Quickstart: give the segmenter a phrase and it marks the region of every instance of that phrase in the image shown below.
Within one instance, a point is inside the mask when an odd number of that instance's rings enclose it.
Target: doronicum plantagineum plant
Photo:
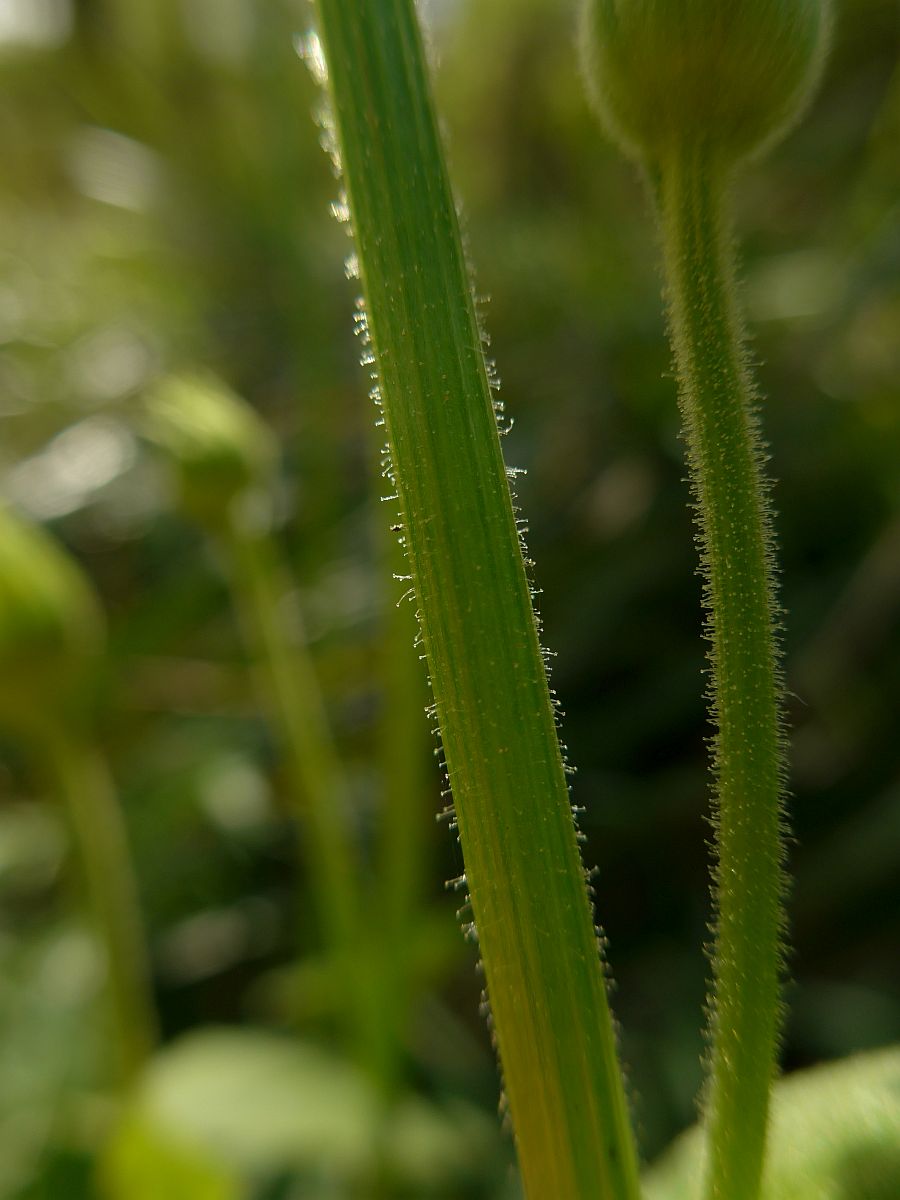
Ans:
[[[106,762],[94,743],[92,724],[95,704],[94,689],[103,652],[103,621],[98,600],[80,569],[47,534],[0,506],[0,723],[28,749],[36,773],[42,771],[63,802],[90,918],[102,959],[107,1019],[103,1030],[114,1072],[122,1087],[132,1083],[147,1059],[155,1039],[155,1019],[149,989],[149,970],[126,831]]]
[[[709,1073],[703,1105],[707,1137],[704,1193],[712,1200],[753,1200],[759,1192],[782,1006],[785,758],[773,533],[762,442],[737,296],[728,192],[744,161],[776,142],[801,114],[821,71],[831,19],[827,0],[682,0],[585,0],[581,36],[585,76],[606,131],[644,168],[657,213],[665,263],[670,335],[674,351],[700,553],[711,667],[710,710],[715,730],[713,745],[715,848],[714,897],[716,914],[709,1038]]]

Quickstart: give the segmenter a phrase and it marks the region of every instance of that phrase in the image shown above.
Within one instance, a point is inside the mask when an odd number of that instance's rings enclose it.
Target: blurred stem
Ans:
[[[716,728],[713,765],[717,783],[715,895],[717,914],[711,1025],[711,1068],[705,1104],[708,1148],[706,1195],[717,1200],[753,1200],[758,1196],[781,1010],[779,976],[782,959],[783,895],[782,797],[785,766],[775,628],[774,547],[762,450],[735,295],[732,235],[726,220],[726,173],[702,151],[684,150],[663,161],[657,181],[667,274],[670,318],[700,540],[712,673],[711,711]]]
[[[89,903],[92,921],[103,950],[107,980],[107,994],[119,1077],[124,1087],[134,1080],[152,1050],[156,1037],[156,1020],[150,993],[150,974],[127,833],[108,767],[100,753],[86,740],[51,718],[45,724],[39,741],[63,797]]]
[[[283,746],[291,790],[301,806],[301,816],[308,838],[306,858],[316,915],[326,946],[336,959],[342,981],[342,993],[364,1047],[372,1041],[374,1021],[362,1015],[370,1005],[354,961],[361,936],[362,903],[360,871],[349,825],[348,786],[333,742],[322,694],[306,643],[299,609],[295,606],[288,617],[286,606],[290,595],[288,577],[270,533],[248,521],[241,503],[232,504],[223,537],[232,567],[233,591],[256,668]]]
[[[379,837],[378,870],[379,910],[383,934],[382,969],[386,977],[383,1010],[385,1037],[383,1078],[389,1087],[394,1086],[412,1011],[415,970],[412,959],[423,908],[423,882],[427,877],[434,816],[427,802],[429,764],[422,717],[429,701],[422,668],[413,649],[419,633],[412,604],[395,596],[396,588],[387,589],[383,625],[382,676],[384,708],[380,731],[383,797]],[[405,564],[398,545],[383,532],[386,576],[403,574]]]
[[[598,946],[581,863],[551,701],[501,448],[470,283],[430,93],[420,33],[411,0],[318,0],[319,28],[328,65],[330,95],[367,306],[361,314],[377,370],[392,470],[463,852],[467,882],[526,1195],[533,1200],[635,1200],[639,1190],[635,1155]],[[321,65],[319,47],[312,48],[312,63]]]

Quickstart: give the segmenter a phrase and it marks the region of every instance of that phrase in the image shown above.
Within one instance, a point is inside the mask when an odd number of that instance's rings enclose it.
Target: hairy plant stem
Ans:
[[[532,1200],[634,1200],[638,1195],[637,1167],[598,948],[576,837],[562,758],[499,439],[477,319],[428,83],[421,40],[411,0],[318,0],[319,27],[329,71],[329,90],[367,307],[367,330],[377,371],[390,459],[464,858],[467,883],[526,1195]]]
[[[117,1075],[123,1088],[132,1083],[147,1060],[156,1039],[156,1020],[150,993],[150,975],[131,857],[122,815],[106,763],[89,741],[60,721],[49,718],[43,722],[35,746],[44,753],[64,802],[93,925],[103,954],[106,979],[105,989]]]
[[[728,173],[701,149],[683,149],[660,162],[656,183],[667,273],[669,313],[698,529],[711,651],[711,713],[716,729],[713,752],[716,781],[716,828],[714,989],[711,1001],[711,1064],[704,1107],[707,1138],[705,1193],[711,1200],[753,1200],[758,1197],[781,1012],[779,980],[782,958],[784,740],[781,725],[782,691],[777,651],[773,540],[762,449],[735,294],[732,237],[726,216]]]

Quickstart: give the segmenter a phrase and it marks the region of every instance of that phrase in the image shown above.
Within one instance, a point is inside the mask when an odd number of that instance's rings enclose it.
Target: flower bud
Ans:
[[[830,3],[825,0],[584,0],[581,27],[582,62],[591,97],[610,135],[629,155],[654,166],[668,155],[694,149],[711,154],[727,165],[776,142],[801,115],[821,73],[830,29]]]
[[[210,376],[172,376],[163,381],[147,401],[146,433],[168,453],[176,469],[181,502],[192,519],[215,529],[222,524],[234,502],[254,490],[268,488],[277,458],[274,435],[253,409],[218,380]]]
[[[103,624],[99,603],[90,584],[75,562],[40,528],[26,523],[7,509],[0,506],[0,720],[19,728],[59,713],[83,686],[98,658],[102,646]]]

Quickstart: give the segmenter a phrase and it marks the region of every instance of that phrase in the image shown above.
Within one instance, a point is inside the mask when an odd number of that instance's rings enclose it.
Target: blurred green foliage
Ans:
[[[213,369],[269,422],[284,456],[274,496],[277,525],[350,785],[352,834],[373,865],[396,771],[382,752],[389,665],[410,646],[395,624],[374,433],[351,331],[346,234],[328,213],[337,191],[310,115],[320,100],[293,48],[310,15],[291,0],[5,0],[0,6],[0,149],[0,469],[5,499],[50,527],[93,578],[111,630],[98,719],[131,834],[166,1048],[146,1084],[232,1051],[209,1026],[227,1026],[245,1068],[293,1031],[298,1068],[370,1101],[373,1082],[342,1055],[286,800],[288,783],[277,742],[258,706],[219,559],[201,535],[177,515],[169,481],[140,437],[139,402],[164,373]],[[514,430],[504,443],[509,463],[529,471],[518,483],[571,761],[611,963],[643,1150],[650,1159],[694,1114],[706,969],[706,775],[698,600],[673,383],[661,325],[656,250],[639,179],[597,135],[576,69],[570,8],[554,0],[432,0],[426,6],[452,166]],[[844,0],[823,92],[801,129],[744,180],[739,198],[747,305],[776,480],[793,729],[792,982],[784,1063],[791,1068],[884,1043],[900,1036],[896,848],[900,822],[900,197],[898,33],[894,0]],[[0,779],[0,1187],[2,1200],[92,1196],[152,1160],[194,1199],[232,1196],[252,1177],[253,1199],[352,1195],[359,1183],[334,1166],[272,1153],[264,1171],[209,1154],[203,1139],[162,1144],[141,1097],[110,1145],[114,1107],[98,1050],[95,1012],[103,983],[72,880],[71,853],[57,802],[6,728]],[[462,872],[456,841],[432,820],[441,805],[424,716],[391,742],[426,768],[410,772],[426,847],[409,941],[415,995],[398,1032],[404,1089],[388,1108],[398,1154],[374,1168],[384,1195],[499,1196],[512,1151],[491,1120],[497,1089],[488,1033],[478,1013],[479,981],[442,883]],[[196,1111],[214,1110],[219,1093],[207,1081]],[[181,1196],[174,1181],[149,1194]]]
[[[896,1195],[900,1163],[900,1109],[896,1103],[900,1079],[900,1049],[891,1047],[799,1072],[775,1085],[772,1128],[763,1192],[767,1200],[887,1200]],[[647,1200],[690,1200],[702,1147],[694,1129],[680,1138],[647,1177]]]

